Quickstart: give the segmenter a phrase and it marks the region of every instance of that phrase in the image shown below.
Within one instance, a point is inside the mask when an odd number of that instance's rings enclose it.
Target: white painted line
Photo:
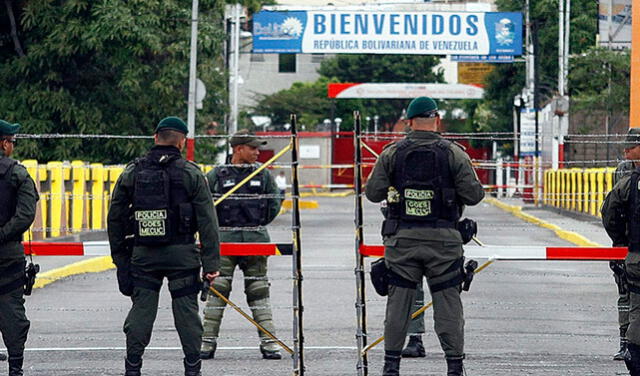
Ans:
[[[125,351],[127,347],[121,346],[117,346],[113,347],[53,347],[31,348],[26,348],[25,352],[65,352],[88,351]],[[353,346],[304,346],[305,350],[357,350],[357,347]],[[234,347],[231,346],[227,347],[218,347],[218,350],[231,350],[235,351],[240,350],[256,350],[259,346],[241,347]],[[156,347],[150,346],[145,349],[147,350],[162,351],[173,351],[182,350],[182,347]],[[6,349],[0,349],[0,351],[6,352]]]
[[[469,258],[494,258],[498,260],[546,260],[546,246],[536,246],[492,245],[488,245],[484,246],[465,246],[464,249],[465,250],[464,255]]]
[[[84,256],[104,256],[110,254],[110,249],[108,241],[88,241],[83,243]]]

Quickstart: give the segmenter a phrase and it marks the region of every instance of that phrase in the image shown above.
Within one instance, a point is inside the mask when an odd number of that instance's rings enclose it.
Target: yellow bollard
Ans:
[[[63,163],[55,161],[47,163],[47,167],[50,177],[50,203],[49,207],[50,211],[50,233],[51,237],[57,237],[61,235],[62,228],[62,224],[66,222],[66,218],[64,204],[65,193]]]
[[[104,191],[104,184],[106,172],[102,163],[93,163],[90,165],[91,179],[91,196],[90,205],[91,209],[90,216],[90,228],[94,230],[101,229],[103,228]]]
[[[550,170],[546,170],[544,173],[543,178],[543,204],[548,206],[549,202],[548,197],[549,191],[548,193],[549,185],[549,178]]]
[[[605,169],[598,169],[597,173],[597,196],[596,211],[595,215],[599,217],[601,217],[600,209],[603,203],[604,199],[605,186],[604,183],[605,173]]]
[[[594,216],[598,215],[597,214],[597,174],[596,172],[593,168],[589,174],[590,176],[590,208],[589,213]]]
[[[42,229],[43,227],[42,216],[40,206],[36,206],[36,215],[34,221],[30,227],[27,236],[24,237],[24,239],[29,240],[39,240],[43,239],[43,233]],[[24,165],[35,184],[37,192],[40,192],[40,184],[38,164],[36,160],[25,160],[21,163]]]
[[[576,196],[577,190],[577,177],[579,173],[574,169],[572,169],[571,172],[571,195],[570,197],[571,201],[570,210],[576,211],[577,201],[577,194]]]
[[[72,184],[71,209],[71,230],[74,234],[83,231],[84,215],[85,194],[87,175],[87,169],[84,162],[76,160],[71,162],[72,176]]]
[[[551,170],[550,175],[550,185],[549,189],[550,195],[550,206],[554,206],[556,197],[555,194],[555,174],[556,174],[555,170]]]
[[[562,209],[566,208],[567,201],[567,197],[566,195],[567,191],[566,176],[566,172],[564,169],[560,170],[559,169],[560,179],[560,203],[559,207],[564,208]]]
[[[583,176],[583,171],[581,168],[580,170],[576,172],[576,179],[577,183],[576,188],[576,209],[579,213],[583,211],[583,185],[584,181]]]
[[[108,166],[108,175],[109,189],[105,193],[107,197],[105,203],[106,208],[108,208],[110,203],[110,198],[118,178],[124,170],[124,167],[120,166]]]

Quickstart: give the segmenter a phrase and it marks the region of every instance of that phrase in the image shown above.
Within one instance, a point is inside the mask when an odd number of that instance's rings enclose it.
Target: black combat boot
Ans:
[[[202,376],[201,369],[201,364],[202,364],[200,359],[197,359],[193,362],[188,361],[186,358],[183,360],[185,371],[184,375],[187,376]]]
[[[627,352],[627,343],[626,334],[627,328],[620,328],[620,350],[613,356],[613,360],[624,360]]]
[[[626,366],[629,371],[630,376],[640,376],[640,346],[630,342],[627,345],[627,352],[625,356],[625,362]]]
[[[9,376],[23,376],[23,360],[24,360],[23,356],[17,357],[9,356],[8,360],[9,364]]]
[[[135,359],[131,360],[127,357],[125,357],[125,372],[124,376],[141,376],[142,359],[138,357],[137,362]]]
[[[422,339],[421,335],[412,335],[409,339],[407,346],[403,349],[402,353],[402,357],[409,358],[413,358],[424,357],[426,356],[425,349],[423,345]]]
[[[282,358],[280,353],[276,346],[275,348],[275,343],[268,343],[266,344],[261,344],[260,347],[260,351],[262,355],[263,359],[272,360],[279,360]]]
[[[385,351],[385,361],[382,376],[400,376],[399,372],[401,357],[401,351]]]
[[[463,376],[463,360],[461,359],[446,359],[447,365],[447,376]]]
[[[208,342],[203,341],[203,346],[202,344],[200,355],[200,359],[212,359],[214,358],[217,347],[217,341]]]

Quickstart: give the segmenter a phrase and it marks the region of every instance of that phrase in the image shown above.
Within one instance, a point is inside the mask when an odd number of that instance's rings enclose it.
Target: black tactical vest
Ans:
[[[629,243],[629,252],[640,252],[640,191],[639,193],[640,185],[640,170],[636,169],[631,176],[629,198],[629,204],[627,207],[627,213],[628,223],[627,227]]]
[[[217,214],[220,225],[224,227],[255,227],[267,224],[268,218],[268,199],[259,196],[266,193],[266,175],[267,171],[262,171],[237,190],[229,197],[216,206]],[[214,197],[219,197],[229,191],[253,172],[256,168],[234,168],[222,167],[216,169],[216,176],[218,191]]]
[[[448,152],[451,142],[446,140],[440,140],[430,145],[420,145],[408,139],[405,139],[397,143],[395,163],[393,171],[392,186],[398,191],[399,199],[394,203],[388,203],[389,209],[389,219],[399,220],[400,228],[415,227],[454,227],[459,218],[460,208],[457,203],[454,182],[450,172]]]
[[[183,178],[186,161],[182,159],[179,153],[163,153],[159,150],[152,150],[148,155],[135,161],[134,177],[133,210],[135,245],[153,246],[175,244],[191,244],[195,242],[196,223],[193,208],[184,185]]]
[[[18,162],[8,157],[2,157],[0,160],[0,226],[4,226],[16,213],[17,195],[16,189],[12,185],[10,181],[14,167]],[[10,241],[22,241],[22,234],[20,234],[15,237],[7,240]]]

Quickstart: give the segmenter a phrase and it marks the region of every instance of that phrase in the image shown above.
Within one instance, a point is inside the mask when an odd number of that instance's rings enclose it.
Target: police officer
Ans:
[[[624,260],[611,260],[610,267],[613,272],[615,281],[618,288],[619,295],[617,303],[620,340],[620,349],[613,357],[614,360],[624,360],[627,350],[627,341],[626,334],[629,324],[629,310],[630,298],[624,263]],[[613,176],[613,182],[614,186],[623,177],[627,175],[631,175],[635,169],[634,161],[627,160],[630,157],[625,154],[625,160],[619,163]]]
[[[183,348],[185,376],[201,376],[201,363],[199,356],[202,337],[202,327],[199,316],[197,293],[201,290],[200,271],[202,266],[203,277],[211,281],[218,275],[219,255],[218,222],[205,176],[197,165],[182,158],[181,153],[186,141],[187,125],[178,117],[169,117],[160,121],[155,130],[155,146],[144,156],[129,164],[119,178],[114,189],[108,217],[108,232],[112,257],[116,265],[120,290],[124,295],[131,296],[132,307],[124,323],[127,348],[125,363],[125,376],[136,376],[141,374],[142,358],[144,351],[150,340],[158,306],[159,293],[165,276],[168,280],[175,324]],[[201,248],[196,246],[194,234],[199,233]]]
[[[640,215],[640,194],[639,190],[640,172],[639,168],[640,158],[640,131],[636,129],[630,129],[624,144],[626,158],[634,163],[635,170],[629,175],[623,176],[608,194],[601,209],[603,224],[614,246],[627,246],[629,251],[624,262],[625,272],[630,299],[628,325],[626,332],[627,346],[627,351],[625,355],[625,362],[631,376],[640,376]]]
[[[265,168],[216,207],[221,227],[221,242],[269,242],[270,238],[265,226],[275,219],[280,210],[282,199],[276,184],[270,173]],[[221,256],[220,278],[216,279],[214,287],[228,299],[231,291],[233,274],[236,267],[241,269],[245,278],[244,283],[244,291],[255,321],[275,336],[275,331],[270,304],[269,291],[270,286],[267,275],[267,256]],[[260,166],[257,162],[259,147],[265,145],[266,141],[260,140],[243,129],[231,137],[230,142],[232,148],[231,165],[218,166],[206,175],[215,200],[237,185]],[[215,355],[220,327],[226,302],[210,293],[204,312],[204,332],[201,353],[201,359],[212,359]],[[260,351],[264,359],[282,359],[277,344],[262,332],[258,331],[260,338]]]
[[[25,290],[25,268],[26,264],[22,242],[23,234],[30,226],[35,218],[38,195],[35,185],[28,173],[26,168],[10,157],[16,145],[15,135],[20,128],[20,124],[12,124],[0,119],[0,330],[5,345],[8,351],[9,371],[10,376],[23,376],[23,357],[25,345],[30,325],[30,321],[26,318],[23,295]]]
[[[426,276],[433,302],[435,330],[445,354],[449,376],[462,375],[464,354],[464,323],[462,303],[460,297],[460,285],[463,278],[463,251],[461,234],[456,228],[463,205],[475,205],[483,199],[484,191],[472,167],[469,157],[460,146],[443,138],[437,133],[440,123],[437,105],[432,98],[420,97],[413,100],[407,108],[408,125],[411,130],[405,139],[386,148],[379,157],[366,185],[366,196],[372,203],[387,199],[390,214],[383,224],[382,234],[384,238],[386,266],[390,269],[385,325],[385,360],[383,375],[388,376],[398,375],[402,350],[416,293],[416,285]]]

